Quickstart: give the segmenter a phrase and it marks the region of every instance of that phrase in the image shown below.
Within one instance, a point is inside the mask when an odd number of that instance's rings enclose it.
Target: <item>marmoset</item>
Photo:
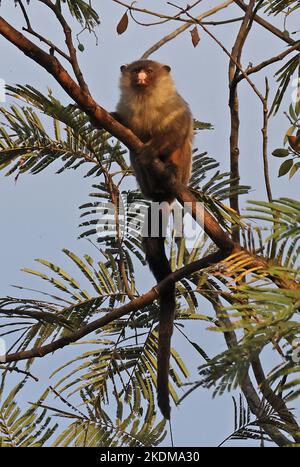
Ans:
[[[193,130],[193,119],[188,105],[177,91],[172,79],[169,66],[150,60],[139,60],[127,65],[122,65],[120,84],[121,96],[114,117],[136,134],[144,144],[144,148],[139,152],[130,152],[131,162],[137,181],[144,196],[153,201],[172,203],[175,199],[178,189],[189,182],[191,169]],[[170,419],[169,384],[169,374],[171,339],[176,305],[175,296],[175,283],[165,289],[160,295],[159,338],[158,344],[157,379],[157,388],[158,404],[165,419]],[[161,281],[172,272],[165,250],[165,232],[160,227],[160,235],[156,237],[144,237],[143,242],[148,263],[157,281]],[[148,219],[150,224],[151,215],[149,214]]]

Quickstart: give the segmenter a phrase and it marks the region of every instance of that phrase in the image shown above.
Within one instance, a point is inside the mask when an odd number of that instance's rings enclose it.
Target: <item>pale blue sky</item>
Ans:
[[[20,267],[34,267],[34,258],[45,258],[57,264],[66,265],[61,249],[66,246],[78,254],[94,251],[85,240],[77,241],[79,217],[78,206],[88,200],[88,194],[95,179],[83,179],[78,172],[69,171],[61,175],[54,175],[54,167],[36,176],[22,175],[15,184],[13,177],[0,179],[1,250],[0,255],[1,295],[17,295],[21,292],[11,288],[11,283],[36,288],[44,284],[20,272]],[[171,65],[175,81],[180,92],[189,103],[196,119],[214,124],[215,131],[201,132],[196,143],[201,152],[205,150],[220,162],[222,170],[229,170],[229,121],[227,73],[228,59],[224,52],[202,32],[200,44],[194,50],[188,31],[154,54],[152,58]],[[99,44],[96,48],[94,37],[84,33],[80,37],[85,46],[85,52],[79,55],[81,65],[93,95],[102,106],[113,111],[118,98],[118,81],[120,65],[136,59],[157,40],[174,29],[177,25],[171,24],[150,28],[139,27],[131,21],[125,34],[118,38],[116,32],[116,26],[124,10],[109,0],[98,2],[94,0],[95,7],[99,3],[101,24],[98,30]],[[173,409],[173,428],[176,445],[216,445],[231,432],[233,426],[231,397],[227,395],[213,400],[210,391],[201,389],[186,400],[179,410]],[[260,103],[245,80],[240,87],[241,121],[241,183],[253,185],[248,199],[266,199],[263,179],[261,142],[262,113]],[[69,99],[56,83],[52,77],[5,40],[0,39],[1,77],[9,84],[31,84],[42,92],[51,87],[55,95],[69,103]],[[254,64],[285,49],[284,44],[256,24],[250,34],[243,57],[244,68],[250,60]],[[33,25],[54,40],[62,37],[52,17],[32,0],[28,9]],[[276,176],[280,161],[270,157],[270,170],[274,196],[299,197],[299,174],[291,182],[284,178],[278,180]],[[212,355],[224,349],[223,339],[207,332],[204,325],[200,323],[189,327],[189,338],[196,340]],[[283,113],[290,101],[291,88],[279,113],[270,123],[269,153],[281,145],[287,122]],[[0,11],[2,16],[19,28],[24,24],[19,10],[14,8],[11,1],[3,0]],[[238,24],[212,28],[212,32],[230,49],[236,34]],[[59,353],[37,362],[35,373],[49,374],[48,368],[56,367],[62,361]],[[191,349],[176,336],[176,343],[192,368],[201,363]],[[242,14],[236,6],[214,18],[219,19],[227,18],[234,9],[237,17]],[[201,12],[220,2],[203,0]],[[253,80],[263,90],[265,73],[261,74]],[[272,87],[273,80],[272,75],[278,66],[266,69]],[[154,1],[139,2],[146,6],[153,5]],[[64,350],[62,356],[71,355],[71,350]],[[207,302],[203,304],[203,314],[208,310]],[[154,283],[149,274],[148,287]],[[278,27],[282,28],[282,23],[278,18]],[[36,388],[36,397],[42,392]],[[80,27],[75,26],[75,31],[79,33]],[[34,399],[31,389],[30,400]],[[176,2],[183,5],[187,2]]]

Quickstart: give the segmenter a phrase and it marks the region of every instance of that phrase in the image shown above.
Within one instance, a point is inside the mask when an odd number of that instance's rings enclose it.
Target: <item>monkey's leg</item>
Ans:
[[[138,155],[138,164],[143,174],[144,182],[148,192],[151,191],[151,195],[150,198],[156,201],[165,201],[172,202],[178,193],[179,185],[178,167],[168,158],[161,158],[153,154],[149,147]]]

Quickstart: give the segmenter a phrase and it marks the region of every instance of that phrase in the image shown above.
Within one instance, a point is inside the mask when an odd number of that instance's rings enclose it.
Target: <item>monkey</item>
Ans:
[[[189,106],[177,91],[171,76],[171,67],[152,60],[138,60],[130,64],[121,66],[120,91],[120,98],[116,110],[112,115],[121,123],[132,131],[144,144],[144,148],[139,152],[130,151],[130,161],[139,186],[146,199],[158,202],[167,202],[169,206],[173,203],[180,187],[188,185],[191,172],[193,129],[193,119]],[[169,375],[171,340],[176,305],[175,296],[175,284],[171,284],[160,293],[159,300],[160,304],[157,367],[157,395],[158,405],[164,417],[170,420],[169,383]],[[165,233],[161,227],[158,237],[144,236],[143,243],[147,261],[155,279],[159,282],[169,275],[172,271],[165,250]],[[148,215],[148,227],[152,225],[150,211]]]

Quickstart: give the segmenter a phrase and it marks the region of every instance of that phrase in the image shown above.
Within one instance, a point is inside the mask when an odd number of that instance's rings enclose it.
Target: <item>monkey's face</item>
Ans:
[[[133,89],[139,91],[143,91],[150,88],[154,88],[158,83],[158,81],[169,74],[171,70],[169,66],[160,64],[160,63],[149,60],[140,60],[127,65],[121,66],[122,77],[121,78],[121,83],[125,86],[129,86]]]

